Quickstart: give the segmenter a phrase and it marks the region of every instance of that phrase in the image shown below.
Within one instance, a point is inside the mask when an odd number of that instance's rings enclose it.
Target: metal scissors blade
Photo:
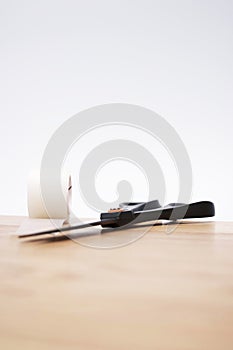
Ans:
[[[44,235],[56,233],[69,231],[86,228],[94,226],[98,226],[102,224],[103,222],[103,220],[99,221],[90,222],[76,225],[70,226],[66,226],[49,230],[36,232],[29,233],[25,234],[23,233],[18,236],[20,238],[24,238],[42,235]],[[114,223],[116,221],[111,219],[112,220],[104,220],[104,224],[105,222],[107,226],[109,223],[110,225]]]

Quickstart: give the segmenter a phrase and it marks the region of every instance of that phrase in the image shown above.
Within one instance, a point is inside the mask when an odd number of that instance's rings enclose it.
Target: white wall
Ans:
[[[43,0],[38,1],[26,0],[0,0],[0,34],[1,66],[0,79],[1,101],[0,105],[1,125],[1,189],[0,214],[26,214],[26,180],[29,170],[40,158],[44,148],[52,134],[65,120],[83,109],[100,104],[114,102],[125,102],[144,106],[154,110],[168,120],[180,135],[186,146],[192,161],[194,181],[193,200],[209,199],[216,203],[217,219],[232,220],[233,176],[232,158],[233,142],[232,133],[233,103],[233,0],[175,0],[132,1],[122,0],[113,1]]]

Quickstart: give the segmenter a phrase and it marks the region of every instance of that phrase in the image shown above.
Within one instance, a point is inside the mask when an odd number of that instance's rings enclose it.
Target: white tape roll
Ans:
[[[61,227],[64,223],[69,221],[72,188],[71,177],[68,173],[63,172],[61,176],[61,186],[64,197],[61,199],[56,192],[53,185],[52,181],[48,176],[48,184],[47,188],[49,193],[46,193],[49,199],[49,208],[47,208],[42,197],[41,191],[40,174],[40,170],[34,170],[30,175],[28,181],[28,194],[27,192],[28,208],[29,218],[25,220],[17,231],[17,235],[21,234],[41,231],[57,227]]]
[[[62,201],[57,195],[58,194],[54,191],[54,187],[51,179],[48,176],[48,181],[50,182],[46,188],[48,188],[49,193],[45,194],[50,198],[49,204],[50,208],[46,208],[41,192],[40,177],[40,171],[33,171],[30,175],[28,183],[28,209],[29,217],[34,218],[41,218],[64,219],[68,219],[69,215],[69,209],[71,194],[71,176],[66,173],[62,173],[61,178],[61,186],[64,197]],[[50,216],[47,215],[49,211]]]

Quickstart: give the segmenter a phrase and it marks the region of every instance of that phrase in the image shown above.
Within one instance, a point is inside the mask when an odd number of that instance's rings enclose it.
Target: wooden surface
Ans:
[[[233,223],[214,222],[190,223],[180,224],[174,232],[166,233],[166,226],[154,226],[145,236],[134,243],[118,249],[91,249],[82,245],[106,246],[136,238],[143,228],[80,238],[79,243],[66,239],[49,237],[26,240],[20,240],[13,235],[22,219],[18,217],[1,217],[0,223],[0,349],[34,349],[67,349],[108,350],[130,349],[139,350],[149,349],[168,350],[172,349],[183,350],[233,349]]]

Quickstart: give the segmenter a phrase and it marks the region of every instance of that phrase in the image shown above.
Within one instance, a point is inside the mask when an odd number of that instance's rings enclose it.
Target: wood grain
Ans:
[[[83,246],[88,245],[105,247],[118,242],[123,244],[138,237],[144,228],[140,227],[134,229],[78,238],[78,242],[68,239],[47,237],[28,240],[21,240],[10,234],[15,232],[21,220],[19,217],[1,217],[0,223],[0,349],[46,349],[63,349],[112,350],[118,349],[198,350],[233,349],[233,223],[221,222],[199,222],[182,224],[169,234],[165,225],[152,227],[145,236],[133,243],[118,249],[93,249]]]

